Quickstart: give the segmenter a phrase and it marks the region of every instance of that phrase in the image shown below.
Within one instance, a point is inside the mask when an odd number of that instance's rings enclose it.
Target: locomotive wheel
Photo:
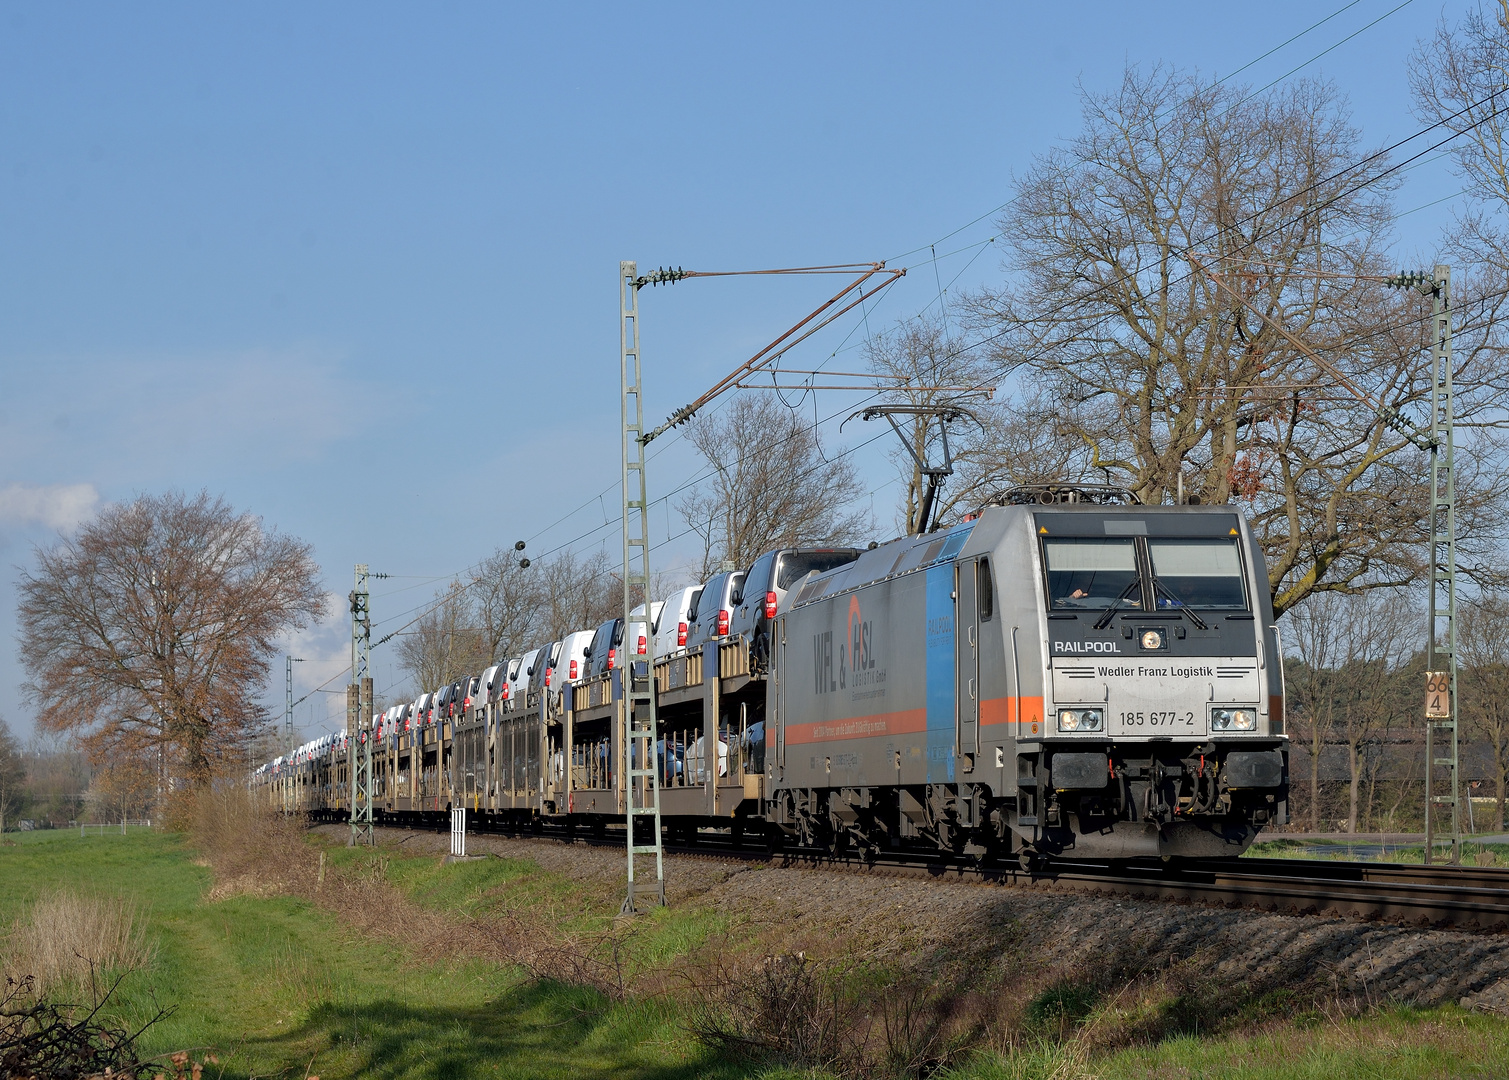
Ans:
[[[1023,849],[1018,856],[1019,865],[1024,872],[1033,874],[1041,872],[1046,867],[1046,860],[1040,853],[1027,849]]]

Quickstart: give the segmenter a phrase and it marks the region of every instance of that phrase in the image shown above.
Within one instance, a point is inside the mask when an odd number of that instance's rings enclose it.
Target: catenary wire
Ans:
[[[1296,193],[1289,196],[1283,201],[1290,202],[1294,199],[1300,197],[1321,186],[1347,174],[1353,172],[1405,145],[1429,131],[1441,126],[1468,111],[1468,109],[1464,109],[1450,117],[1431,125],[1408,137],[1393,144],[1392,145],[1342,169]],[[1319,207],[1307,209],[1304,213],[1310,213],[1332,204],[1342,198],[1354,193],[1364,187],[1377,182],[1386,176],[1398,171],[1408,168],[1413,167],[1412,163],[1423,163],[1418,160],[1425,154],[1437,149],[1458,136],[1472,129],[1470,127],[1461,131],[1455,132],[1445,140],[1443,140],[1427,150],[1415,155],[1410,158],[1361,181],[1344,191],[1333,196]],[[1218,231],[1210,236],[1203,238],[1200,242],[1201,245],[1207,244],[1220,237],[1222,233],[1234,229],[1253,220],[1273,207],[1270,206],[1255,212],[1247,217],[1231,224]],[[1336,43],[1329,47],[1306,63],[1313,62],[1314,59],[1331,51],[1339,45],[1356,37],[1358,34],[1381,21],[1385,18],[1407,5],[1410,0],[1406,0],[1406,3],[1399,5],[1384,15],[1363,27],[1362,29],[1350,35],[1341,42]],[[582,506],[575,509],[555,522],[534,534],[534,538],[538,537],[556,526],[587,507],[594,501],[596,501],[602,496],[592,496],[594,497],[584,502]],[[552,554],[557,551],[561,550],[593,535],[609,525],[616,523],[614,522],[606,522],[602,525],[598,526],[586,533],[563,544],[551,549],[546,554]],[[922,250],[926,250],[935,247],[937,242],[948,238],[961,232],[971,224],[973,224],[989,216],[988,213],[977,218],[972,222],[948,234],[933,243],[922,248],[915,249],[911,252],[904,253],[902,257],[906,254],[912,254]],[[1131,273],[1125,274],[1116,282],[1108,283],[1102,286],[1083,297],[1080,298],[1081,300],[1093,297],[1096,293],[1104,291],[1126,279],[1142,269],[1141,267],[1133,270]],[[697,483],[707,475],[711,474],[705,474],[693,479],[654,501],[659,502],[665,501],[671,496]],[[965,349],[974,348],[987,343],[998,338],[1010,330],[1009,329],[1000,331],[972,344],[965,346]],[[1254,237],[1242,246],[1249,247],[1253,246],[1266,235],[1271,234],[1272,231],[1283,226],[1281,225],[1269,230],[1268,234],[1262,234]],[[968,245],[964,248],[958,249],[961,251],[966,250],[970,247],[979,246],[982,253],[986,245],[993,242],[996,237],[993,236],[986,241],[979,242],[979,245]],[[1314,25],[1319,26],[1331,18],[1350,7],[1355,5],[1349,4],[1336,12]],[[482,564],[480,561],[453,576],[458,577],[475,569]],[[1011,204],[1015,200],[1014,198],[1004,203],[998,208],[989,213],[995,213]],[[867,395],[862,401],[870,400],[879,395],[882,391],[876,391]],[[1500,110],[1496,109],[1490,115],[1476,122],[1472,127],[1476,126],[1492,116],[1497,114]],[[1503,91],[1496,91],[1494,95],[1490,95],[1481,102],[1475,104],[1481,104],[1490,100]],[[408,610],[413,611],[423,608],[429,608],[434,606],[434,604],[425,604]],[[605,488],[602,494],[606,494],[612,490],[614,485],[611,484]],[[1286,77],[1306,65],[1300,65],[1282,77]],[[1193,273],[1184,275],[1180,280],[1187,280]],[[836,412],[825,419],[830,420],[838,414]],[[1264,90],[1282,80],[1276,80],[1275,83],[1270,83]],[[1107,320],[1102,319],[1091,325],[1096,325]],[[955,355],[965,350],[964,349],[956,350]],[[1309,31],[1306,31],[1301,34],[1296,36],[1296,38],[1301,36]],[[1225,79],[1217,80],[1217,83],[1225,81]],[[977,258],[980,252],[976,252],[975,258]],[[620,516],[616,521],[622,521]],[[659,450],[658,448],[656,455],[658,457]],[[1477,105],[1467,107],[1470,109]],[[866,443],[860,445],[868,445],[868,440]],[[957,280],[958,275],[952,280]],[[407,614],[410,612],[405,612],[402,614]],[[667,446],[661,449],[668,448],[668,444]],[[851,329],[851,337],[853,332]],[[685,535],[685,533],[677,535]]]
[[[1361,0],[1352,0],[1319,20],[1226,75],[1214,80],[1212,85],[1221,85],[1265,59],[1324,25],[1358,4]],[[1251,97],[1268,89],[1358,36],[1410,4],[1414,0],[1405,1],[1343,38],[1329,45],[1324,49],[1292,68],[1283,75],[1269,83],[1259,90],[1248,94],[1232,107]],[[937,245],[1005,209],[1015,202],[1017,197],[1013,196],[993,209],[980,215],[963,225],[947,233],[928,244],[924,244],[894,257],[887,261],[892,262],[923,251],[935,250]],[[533,541],[587,508],[596,497],[595,496],[530,536],[528,540]],[[669,448],[677,439],[673,439],[652,453],[651,457],[658,456],[659,452]],[[604,496],[613,490],[614,484],[609,484],[598,497]],[[845,338],[846,342],[862,323],[856,322],[855,326]],[[980,243],[989,243],[1000,235],[994,234],[989,240]],[[866,322],[869,311],[865,308]],[[934,258],[946,258],[946,255]],[[880,298],[883,303],[884,297]]]

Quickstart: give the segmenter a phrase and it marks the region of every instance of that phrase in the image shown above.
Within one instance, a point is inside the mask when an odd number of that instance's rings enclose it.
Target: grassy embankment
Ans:
[[[147,967],[126,976],[111,1004],[132,1019],[146,1019],[161,1005],[176,1010],[143,1037],[148,1053],[213,1047],[229,1077],[287,1075],[410,1077],[690,1077],[707,1075],[713,1064],[688,1040],[666,1008],[654,1002],[615,1003],[592,991],[529,978],[516,967],[462,958],[427,960],[395,940],[354,935],[330,912],[295,897],[242,895],[206,903],[212,877],[178,836],[147,833],[80,837],[74,832],[25,833],[17,845],[0,848],[0,916],[8,925],[41,891],[60,887],[128,897],[143,914],[157,954]],[[393,875],[438,909],[451,909],[491,886],[513,880],[537,901],[565,886],[499,860],[440,868],[435,859],[399,860]],[[332,851],[333,864],[348,853]]]
[[[29,834],[0,849],[0,920],[9,925],[40,892],[61,887],[126,897],[137,904],[156,954],[148,965],[126,977],[113,1005],[140,1018],[162,1005],[177,1010],[144,1037],[150,1052],[213,1047],[228,1076],[545,1077],[592,1078],[814,1075],[720,1061],[686,1035],[687,1008],[675,977],[639,981],[640,993],[625,998],[541,977],[526,964],[492,962],[461,941],[471,924],[515,934],[539,917],[558,935],[588,937],[613,923],[606,899],[527,860],[497,859],[445,867],[433,856],[328,850],[329,873],[382,882],[371,895],[391,908],[350,922],[310,899],[248,892],[211,901],[211,874],[181,837],[158,834],[93,837],[61,832]],[[1207,1038],[1181,1034],[1150,1046],[1107,1047],[1095,1033],[1153,1019],[1152,1030],[1179,1030],[1165,1015],[1191,1004],[1162,986],[1043,993],[1027,1006],[1013,1049],[980,1054],[940,1076],[961,1078],[1236,1077],[1247,1079],[1509,1076],[1509,1023],[1455,1009],[1392,1009],[1349,1020],[1309,1006],[1255,1013],[1256,1034]],[[616,957],[624,971],[653,972],[721,938],[724,916],[688,906],[646,919]],[[613,968],[584,973],[600,985],[613,983]],[[517,939],[499,953],[522,956]]]

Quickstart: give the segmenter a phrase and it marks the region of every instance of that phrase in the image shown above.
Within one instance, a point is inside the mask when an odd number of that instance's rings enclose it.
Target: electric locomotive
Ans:
[[[1246,848],[1263,825],[1287,820],[1282,658],[1262,555],[1241,515],[1228,507],[1052,504],[994,506],[945,532],[892,542],[863,553],[854,563],[808,580],[777,623],[768,701],[766,813],[783,832],[806,846],[874,848],[924,843],[952,851],[1094,859],[1233,856]]]

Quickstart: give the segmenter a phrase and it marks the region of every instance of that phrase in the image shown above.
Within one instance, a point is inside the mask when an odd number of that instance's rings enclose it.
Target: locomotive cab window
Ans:
[[[1149,538],[1147,542],[1152,571],[1155,577],[1154,590],[1157,608],[1188,607],[1202,609],[1246,610],[1247,601],[1236,541],[1223,539],[1179,539]]]
[[[976,563],[977,571],[976,591],[978,616],[981,621],[989,621],[993,615],[993,588],[988,558],[981,557]]]
[[[1112,607],[1136,607],[1141,605],[1141,585],[1137,568],[1134,541],[1130,539],[1077,538],[1046,538],[1043,543],[1051,608],[1059,610],[1102,610]]]

